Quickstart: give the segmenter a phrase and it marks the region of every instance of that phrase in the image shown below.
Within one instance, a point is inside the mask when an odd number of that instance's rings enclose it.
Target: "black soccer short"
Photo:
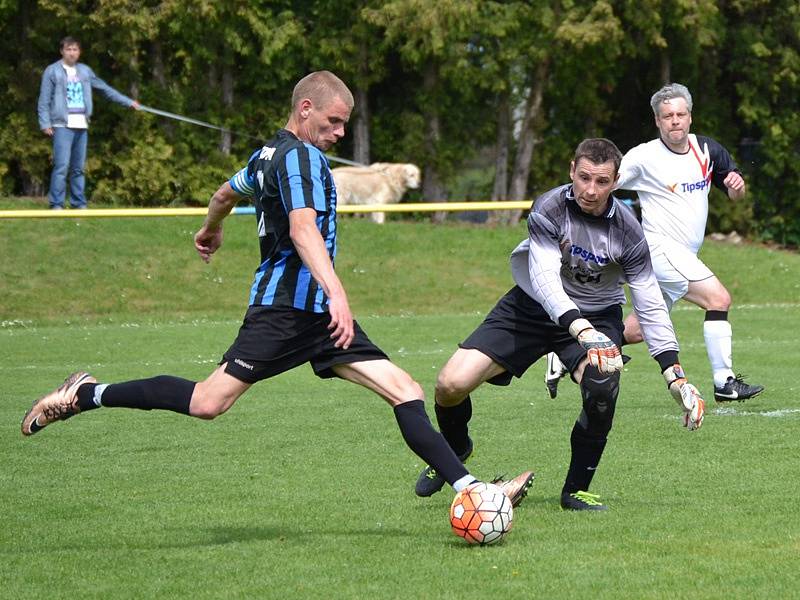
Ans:
[[[566,329],[554,323],[541,305],[530,297],[520,287],[516,286],[502,297],[475,331],[459,346],[465,349],[477,349],[505,368],[505,372],[489,380],[494,385],[510,385],[512,376],[521,377],[532,364],[549,352],[554,351],[571,373],[586,355],[586,350],[582,348]],[[597,330],[602,332],[621,348],[623,341],[622,309],[620,305],[613,305],[602,311],[582,314]]]
[[[225,372],[246,383],[253,383],[282,373],[310,361],[316,375],[321,378],[335,377],[332,366],[370,360],[388,359],[387,355],[369,340],[365,332],[354,322],[355,336],[348,349],[335,348],[328,328],[331,318],[329,313],[316,313],[287,308],[264,306],[250,306],[247,311],[236,339],[224,355],[219,364],[227,363]]]

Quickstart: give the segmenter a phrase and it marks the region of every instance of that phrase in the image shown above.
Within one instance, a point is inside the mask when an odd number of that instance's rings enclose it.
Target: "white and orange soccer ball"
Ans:
[[[510,500],[499,486],[489,483],[477,482],[468,486],[456,494],[450,509],[450,523],[455,534],[465,539],[468,543],[485,545],[497,542],[511,529],[513,520],[513,508]]]

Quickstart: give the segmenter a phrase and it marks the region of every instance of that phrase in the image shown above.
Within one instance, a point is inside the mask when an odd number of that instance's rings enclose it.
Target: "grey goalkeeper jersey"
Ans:
[[[678,351],[678,345],[668,311],[653,273],[648,247],[642,228],[632,211],[614,197],[604,215],[596,216],[585,214],[575,202],[571,184],[549,190],[535,201],[527,220],[529,237],[517,246],[510,257],[513,279],[528,295],[541,304],[556,324],[560,317],[572,309],[587,313],[597,312],[615,304],[625,304],[624,283],[629,285],[633,305],[651,356],[656,356],[666,351]]]

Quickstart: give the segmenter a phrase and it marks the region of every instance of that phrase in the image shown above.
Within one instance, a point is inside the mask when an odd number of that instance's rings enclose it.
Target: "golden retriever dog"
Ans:
[[[367,167],[340,167],[332,169],[337,192],[338,205],[397,204],[408,189],[417,189],[420,184],[421,173],[418,167],[409,163],[374,163]],[[386,213],[380,212],[367,213],[375,223],[384,223]]]

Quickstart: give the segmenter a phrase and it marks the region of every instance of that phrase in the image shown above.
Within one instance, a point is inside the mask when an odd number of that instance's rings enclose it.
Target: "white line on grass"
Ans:
[[[800,413],[800,409],[780,409],[768,411],[752,411],[740,410],[730,407],[716,409],[708,413],[714,416],[727,417],[756,417],[779,418],[790,418]],[[671,415],[663,415],[663,418],[670,420],[681,420],[682,416]]]
[[[742,310],[756,310],[774,308],[779,308],[783,309],[790,308],[800,308],[800,303],[759,303],[757,304],[734,304],[731,311]],[[681,302],[681,303],[673,307],[672,311],[702,310],[701,308],[688,302]]]
[[[781,418],[795,414],[800,413],[800,409],[780,409],[768,411],[752,411],[740,410],[733,407],[715,409],[712,414],[719,416],[729,417],[750,416],[760,416],[774,418]]]
[[[168,321],[158,321],[150,319],[139,322],[107,323],[98,323],[66,321],[62,323],[55,323],[39,324],[32,320],[24,320],[16,319],[0,321],[0,330],[55,328],[66,326],[88,328],[135,328],[148,326],[157,327],[193,326],[206,325],[236,325],[241,323],[241,319],[232,316],[231,318],[221,319],[207,319],[203,317],[189,320]],[[439,318],[443,317],[466,318],[485,315],[480,310],[467,313],[445,314],[415,314],[407,313],[387,315],[363,315],[357,318],[364,320],[401,319],[408,318]],[[756,310],[777,308],[782,309],[800,308],[800,303],[760,303],[758,304],[738,304],[734,306],[734,310]],[[684,301],[672,309],[679,311],[702,310],[698,307]]]

